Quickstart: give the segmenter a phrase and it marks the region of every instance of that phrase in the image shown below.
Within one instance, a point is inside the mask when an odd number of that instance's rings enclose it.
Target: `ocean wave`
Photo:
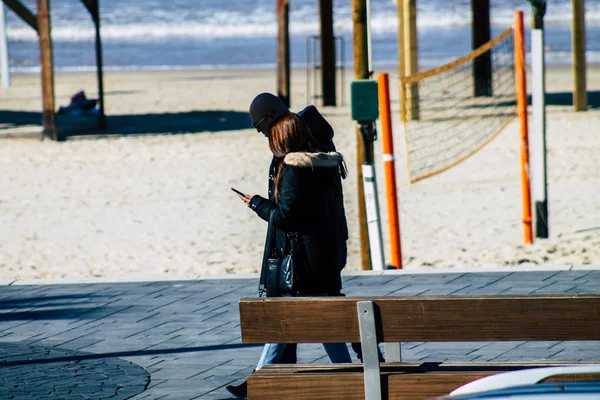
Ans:
[[[218,23],[207,21],[188,21],[164,23],[159,21],[130,24],[103,24],[101,33],[103,40],[156,40],[172,38],[189,38],[210,40],[222,38],[253,37],[275,37],[277,30],[276,20],[267,16],[262,22],[253,14],[245,19],[228,19],[224,17],[218,18]],[[420,30],[464,28],[470,27],[471,22],[470,13],[444,13],[431,11],[419,14],[417,23]],[[65,42],[90,41],[96,36],[92,24],[71,24],[63,26],[56,22],[52,29],[53,40]],[[290,31],[292,35],[313,35],[318,33],[319,25],[318,20],[303,11],[301,20],[295,20],[293,12],[291,16]],[[396,33],[397,27],[397,18],[395,13],[372,13],[371,28],[374,34]],[[21,25],[8,27],[8,39],[15,41],[37,41],[37,36],[31,28]],[[569,12],[549,15],[545,19],[547,27],[558,26],[569,26],[572,20]],[[492,16],[492,26],[501,28],[511,26],[513,22],[512,12],[500,12]],[[350,17],[342,13],[341,17],[335,20],[335,34],[349,34],[353,31]],[[600,27],[600,10],[591,10],[586,15],[586,27]],[[237,21],[229,24],[225,21]]]
[[[103,70],[106,72],[131,72],[174,71],[213,70],[252,70],[275,69],[275,63],[257,63],[255,64],[215,64],[193,65],[154,65],[156,66],[140,65],[116,66],[112,65],[104,66]],[[556,66],[571,65],[572,59],[572,53],[567,51],[551,51],[546,53],[546,63],[550,66]],[[434,68],[454,60],[456,58],[448,57],[425,57],[420,59],[420,69]],[[65,66],[55,67],[55,71],[66,73],[91,73],[96,71],[95,65],[87,65],[83,66]],[[11,66],[11,73],[20,73],[31,74],[40,72],[40,66]],[[375,69],[380,68],[392,68],[397,66],[397,59],[390,58],[374,60]],[[600,65],[600,51],[586,51],[586,63],[589,65]],[[291,67],[294,69],[302,69],[306,68],[306,63],[292,63]],[[527,61],[530,65],[530,52],[527,55]],[[352,68],[351,62],[345,68]]]

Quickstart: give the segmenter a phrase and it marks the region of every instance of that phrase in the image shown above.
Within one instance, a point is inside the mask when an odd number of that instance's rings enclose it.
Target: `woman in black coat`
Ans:
[[[306,270],[300,275],[300,285],[294,293],[286,292],[281,293],[281,288],[267,288],[269,292],[278,292],[282,295],[300,296],[305,295],[325,296],[330,295],[339,295],[341,288],[339,242],[341,240],[339,218],[341,211],[341,178],[346,178],[346,168],[342,155],[336,152],[321,152],[322,146],[312,135],[306,124],[296,114],[290,113],[277,117],[272,123],[268,137],[270,149],[275,157],[280,160],[275,177],[275,190],[270,200],[257,195],[240,196],[259,217],[268,222],[272,223],[275,234],[274,243],[267,243],[266,253],[272,250],[276,257],[281,257],[288,252],[290,244],[289,234],[297,235],[301,254],[306,259]],[[337,363],[352,362],[345,343],[331,343],[324,346],[332,362]],[[266,364],[279,362],[285,349],[286,344],[267,344],[265,348],[257,369]]]
[[[289,245],[288,233],[296,233],[307,261],[308,270],[301,277],[302,285],[294,295],[338,295],[341,288],[339,247],[340,233],[338,220],[342,203],[338,197],[342,194],[340,177],[346,178],[346,170],[343,158],[338,152],[319,152],[321,146],[312,135],[306,124],[294,114],[290,113],[275,119],[271,126],[269,137],[269,146],[275,157],[280,160],[275,177],[275,189],[271,199],[266,199],[258,195],[241,197],[257,215],[267,222],[271,220],[275,234],[275,243],[265,244],[275,251],[277,258],[283,256]]]

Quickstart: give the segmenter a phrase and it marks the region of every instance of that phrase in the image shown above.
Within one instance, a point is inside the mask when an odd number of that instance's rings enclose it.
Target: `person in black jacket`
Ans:
[[[272,122],[277,116],[289,114],[289,110],[278,97],[270,93],[265,92],[257,95],[250,104],[249,112],[254,128],[268,138]],[[331,126],[314,105],[309,105],[297,114],[307,125],[312,135],[320,144],[322,151],[335,152],[336,148],[333,141],[334,131]],[[347,264],[347,241],[349,237],[344,204],[343,192],[340,178],[338,198],[339,202],[338,207],[339,214],[338,219],[338,264],[341,271]],[[274,178],[282,159],[274,154],[269,168],[268,191],[268,199],[273,201],[274,187]],[[282,363],[296,363],[296,344],[290,344],[286,348],[281,360]],[[357,345],[353,344],[353,348],[360,355]]]
[[[275,157],[280,160],[274,177],[274,193],[267,199],[257,196],[239,196],[265,221],[271,220],[275,228],[275,242],[274,247],[281,257],[286,247],[286,233],[297,232],[305,248],[311,273],[304,279],[312,283],[302,288],[302,294],[339,295],[341,290],[340,241],[342,237],[339,230],[341,179],[346,177],[346,171],[342,156],[336,152],[322,152],[324,146],[316,140],[305,123],[295,114],[290,113],[276,118],[272,124],[269,137],[269,146]]]
[[[267,92],[257,95],[253,100],[249,108],[249,112],[254,128],[261,133],[268,137],[271,125],[276,116],[289,114],[290,111],[277,96]],[[314,138],[321,144],[323,151],[330,152],[335,152],[336,148],[333,141],[334,134],[334,130],[324,117],[322,116],[314,105],[309,105],[302,110],[297,114],[303,122],[305,122]],[[344,205],[342,186],[340,182],[338,198],[339,202],[338,229],[339,239],[338,244],[340,247],[338,254],[340,258],[339,263],[341,270],[346,266],[347,256],[347,241],[349,237]],[[268,197],[271,201],[274,190],[274,177],[278,167],[282,160],[274,154],[269,169]]]
[[[283,293],[283,295],[299,296],[306,295],[318,296],[339,295],[341,290],[341,248],[339,241],[345,236],[340,234],[341,179],[346,177],[346,168],[342,155],[336,152],[324,152],[325,146],[315,139],[307,125],[299,116],[289,113],[274,116],[270,122],[269,145],[274,157],[279,160],[273,179],[273,190],[266,199],[258,195],[245,195],[240,197],[260,218],[271,223],[275,233],[274,243],[268,240],[266,252],[273,249],[279,258],[286,253],[289,245],[288,234],[297,234],[301,254],[304,258],[306,267],[300,276],[300,285],[295,293]],[[280,363],[285,355],[287,344],[266,344],[257,368],[273,363]],[[328,343],[323,345],[332,363],[351,363],[351,358],[345,343]],[[242,385],[226,387],[230,392],[242,398],[246,393],[245,381]],[[267,293],[274,291],[267,287]]]

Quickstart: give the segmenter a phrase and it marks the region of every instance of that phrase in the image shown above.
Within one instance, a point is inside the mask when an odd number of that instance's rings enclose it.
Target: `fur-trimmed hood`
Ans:
[[[313,168],[319,167],[330,168],[338,168],[343,162],[343,156],[337,152],[331,152],[327,153],[321,152],[316,153],[302,152],[294,152],[286,155],[283,162],[287,165],[295,167],[306,168],[308,167]]]

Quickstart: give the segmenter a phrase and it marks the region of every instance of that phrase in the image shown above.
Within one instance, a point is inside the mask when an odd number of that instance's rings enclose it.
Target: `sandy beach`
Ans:
[[[7,131],[24,135],[38,132],[41,108],[39,75],[14,75],[12,88],[0,90],[0,280],[37,278],[130,277],[257,272],[260,268],[266,225],[229,190],[231,186],[248,193],[265,195],[270,154],[266,139],[251,128],[246,108],[257,93],[275,90],[274,71],[205,70],[195,71],[105,73],[106,108],[112,136],[73,138],[61,143],[20,137],[5,138]],[[460,165],[438,176],[410,185],[407,180],[404,140],[399,118],[396,86],[391,89],[400,204],[403,259],[406,268],[467,267],[530,265],[600,264],[600,67],[588,67],[589,111],[574,114],[564,100],[572,85],[570,68],[550,67],[547,75],[548,107],[547,147],[550,238],[523,246],[518,123],[516,119],[492,143]],[[335,108],[320,108],[336,130],[335,143],[347,159],[351,176],[343,183],[350,231],[348,270],[360,270],[356,185],[356,138],[348,104]],[[57,74],[56,79],[57,106],[68,104],[70,95],[83,88],[89,97],[96,97],[95,74]],[[375,145],[386,259],[390,259],[380,140]],[[307,105],[305,71],[296,70],[292,77],[292,111]],[[397,75],[391,70],[390,81],[396,81]]]

